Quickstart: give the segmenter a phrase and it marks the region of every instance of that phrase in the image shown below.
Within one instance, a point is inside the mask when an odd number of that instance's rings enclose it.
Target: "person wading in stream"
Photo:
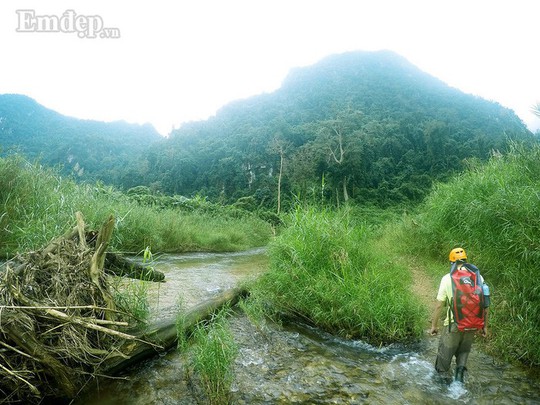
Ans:
[[[489,287],[485,283],[476,266],[466,262],[467,258],[466,253],[463,248],[454,248],[448,256],[451,263],[451,271],[442,277],[437,296],[437,303],[434,310],[430,332],[431,335],[436,335],[438,331],[437,327],[443,307],[448,306],[447,313],[441,335],[435,365],[435,369],[439,372],[447,372],[450,368],[453,357],[456,356],[455,380],[463,383],[466,365],[475,334],[479,332],[483,337],[487,336],[487,329],[489,298]]]

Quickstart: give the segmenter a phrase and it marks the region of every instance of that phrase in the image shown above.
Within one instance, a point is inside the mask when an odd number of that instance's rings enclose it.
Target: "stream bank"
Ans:
[[[242,313],[236,313],[229,321],[239,352],[234,367],[233,401],[237,404],[287,404],[291,403],[398,404],[506,404],[539,404],[540,378],[521,368],[501,363],[478,350],[474,350],[469,361],[470,374],[464,385],[451,383],[451,376],[441,377],[434,373],[433,366],[438,338],[428,336],[418,344],[375,347],[361,341],[344,340],[304,325],[277,325],[269,323],[263,328],[256,328]],[[177,309],[178,295],[182,296],[183,305],[188,307],[263,271],[266,261],[263,249],[246,252],[230,254],[200,254],[163,256],[154,265],[166,274],[167,282],[156,286],[152,294],[154,315]],[[193,404],[197,402],[187,382],[185,366],[181,355],[175,349],[160,357],[149,360],[130,370],[123,380],[106,381],[100,385],[99,390],[77,400],[74,404]]]

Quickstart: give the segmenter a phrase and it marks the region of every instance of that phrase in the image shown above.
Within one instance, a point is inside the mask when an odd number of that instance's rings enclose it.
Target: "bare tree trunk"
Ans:
[[[96,249],[91,259],[91,263],[89,271],[90,277],[92,281],[98,288],[104,300],[107,304],[108,309],[114,310],[116,306],[109,290],[103,285],[102,278],[104,271],[104,267],[106,255],[106,251],[110,241],[114,229],[115,221],[113,216],[110,216],[108,220],[103,224],[99,232],[96,244]],[[111,312],[107,311],[106,316],[107,320],[111,320]],[[80,220],[79,227],[82,222],[82,220]]]
[[[284,155],[284,151],[282,146],[280,146],[280,168],[278,178],[278,201],[277,212],[278,216],[280,214],[281,204],[281,184],[283,167]]]
[[[344,203],[346,204],[349,198],[348,192],[347,189],[347,184],[348,180],[346,175],[343,179],[343,193]]]

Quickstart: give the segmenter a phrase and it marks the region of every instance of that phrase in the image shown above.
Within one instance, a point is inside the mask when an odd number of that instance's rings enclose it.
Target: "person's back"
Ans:
[[[442,277],[437,296],[437,303],[433,315],[430,333],[434,336],[438,331],[437,325],[444,307],[448,306],[447,314],[444,321],[435,366],[437,372],[447,372],[450,368],[453,357],[456,357],[455,379],[462,382],[475,333],[480,332],[483,336],[487,336],[487,308],[489,301],[484,298],[483,279],[475,266],[466,262],[467,258],[465,251],[461,248],[455,248],[450,252],[449,257],[451,264],[451,271]]]

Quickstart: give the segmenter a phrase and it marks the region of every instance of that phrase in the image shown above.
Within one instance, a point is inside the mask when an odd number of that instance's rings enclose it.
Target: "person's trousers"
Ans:
[[[447,325],[443,327],[439,343],[438,352],[435,364],[435,369],[439,372],[445,372],[449,370],[454,356],[456,357],[456,367],[460,366],[465,367],[467,362],[468,356],[470,352],[475,333],[475,331],[469,331],[463,332],[459,331],[456,324],[453,323],[449,332]]]

